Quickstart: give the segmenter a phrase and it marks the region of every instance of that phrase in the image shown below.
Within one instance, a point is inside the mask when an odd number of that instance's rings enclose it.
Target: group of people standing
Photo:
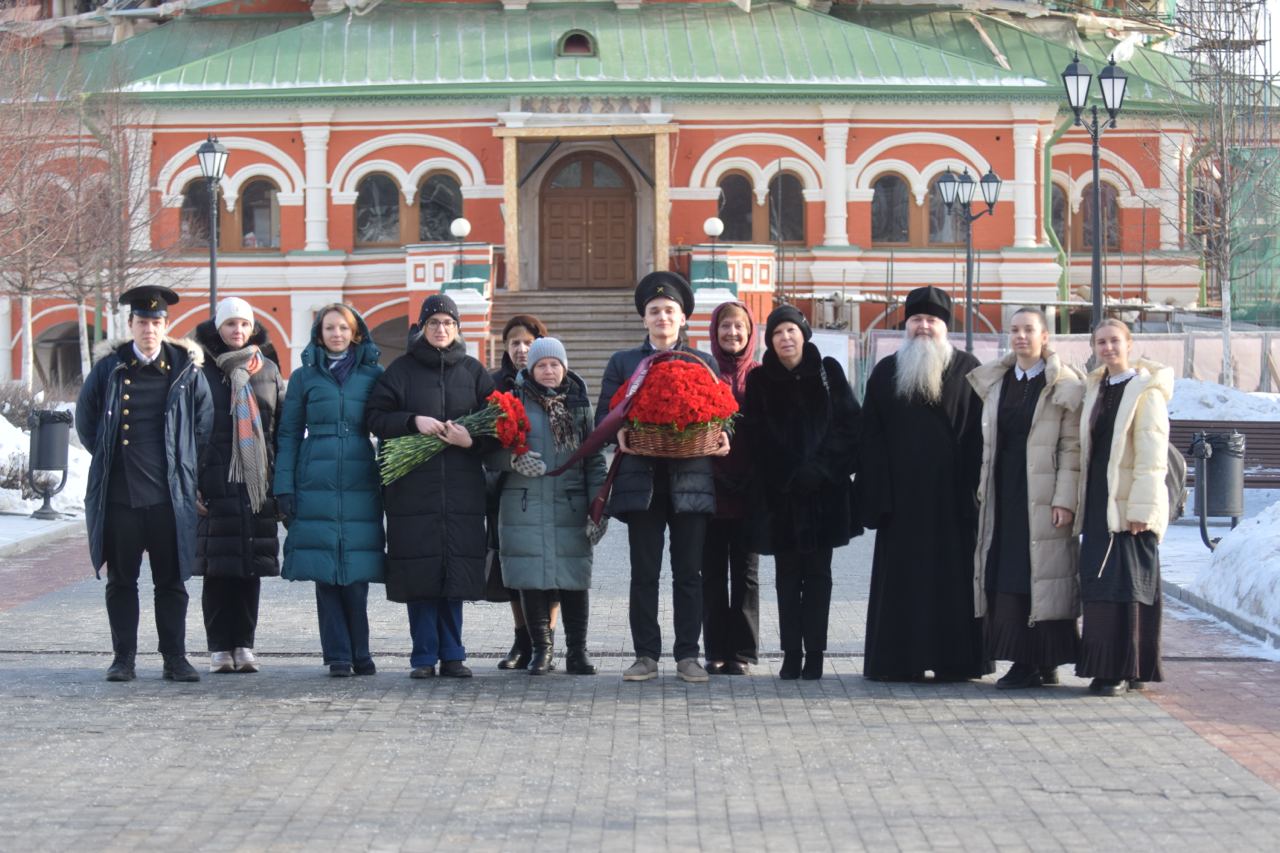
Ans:
[[[1023,308],[1009,320],[1011,354],[986,366],[950,346],[951,299],[935,287],[911,291],[901,349],[875,366],[860,407],[839,361],[821,356],[802,312],[782,304],[765,320],[762,357],[756,320],[745,302],[727,301],[712,313],[710,355],[689,347],[685,331],[695,300],[686,279],[660,271],[642,278],[634,295],[646,339],[609,359],[595,407],[563,344],[535,316],[517,315],[503,328],[503,365],[492,374],[465,351],[457,306],[443,293],[426,298],[404,354],[383,370],[363,318],[346,304],[323,307],[286,393],[274,352],[245,300],[231,297],[185,342],[164,337],[173,291],[150,286],[125,293],[132,340],[105,346],[81,393],[75,419],[80,438],[93,455],[86,510],[94,568],[107,567],[107,606],[115,655],[108,680],[134,679],[141,553],[150,555],[165,679],[199,680],[185,655],[186,577],[204,575],[202,603],[212,672],[257,672],[254,645],[261,577],[313,581],[324,662],[333,677],[374,674],[366,606],[370,583],[384,583],[388,600],[405,603],[412,642],[410,677],[470,677],[462,635],[464,600],[510,601],[516,639],[499,667],[543,675],[556,668],[554,629],[562,613],[567,673],[595,674],[587,648],[593,552],[611,517],[626,524],[630,563],[629,621],[636,658],[622,678],[640,682],[657,677],[663,649],[658,603],[663,548],[671,555],[676,676],[688,682],[748,673],[759,657],[759,555],[775,557],[783,680],[823,677],[835,550],[869,527],[876,530],[863,674],[872,679],[953,681],[983,677],[999,658],[1014,663],[997,687],[1024,688],[1057,683],[1057,666],[1073,662],[1097,694],[1115,695],[1161,677],[1158,543],[1168,519],[1165,474],[1171,370],[1132,356],[1132,338],[1122,322],[1106,320],[1093,333],[1099,367],[1084,378],[1052,352],[1044,314]],[[707,456],[675,459],[637,454],[610,409],[642,361],[663,351],[681,351],[730,385],[742,414]],[[515,456],[490,437],[471,435],[458,419],[484,407],[495,388],[518,396],[530,418],[529,452]],[[415,434],[436,435],[445,448],[404,477],[382,487],[370,434],[380,440]],[[608,479],[606,518],[593,521],[588,509]],[[607,477],[604,449],[612,443],[618,458]],[[287,527],[281,568],[277,520]]]

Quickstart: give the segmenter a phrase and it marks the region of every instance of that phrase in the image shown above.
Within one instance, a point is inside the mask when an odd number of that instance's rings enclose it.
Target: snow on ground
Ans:
[[[1241,522],[1237,528],[1224,535],[1208,564],[1201,569],[1189,586],[1189,590],[1215,605],[1280,634],[1280,501],[1276,501],[1257,514]]]
[[[69,448],[68,463],[68,478],[64,489],[52,498],[51,503],[54,509],[66,513],[82,514],[91,458],[89,453],[77,446],[72,429],[73,439]],[[11,424],[7,419],[0,417],[0,466],[13,471],[26,471],[30,446],[29,433]],[[0,489],[0,512],[29,513],[42,506],[42,501],[37,499],[23,499],[20,489]]]
[[[1169,413],[1170,419],[1179,420],[1257,421],[1280,420],[1280,395],[1244,392],[1215,383],[1191,379],[1177,379]]]

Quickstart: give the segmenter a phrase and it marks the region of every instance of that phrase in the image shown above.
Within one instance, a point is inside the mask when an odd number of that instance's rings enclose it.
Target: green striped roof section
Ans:
[[[832,14],[845,20],[976,60],[994,61],[993,52],[981,37],[984,32],[1015,74],[1037,78],[1055,88],[1053,98],[1065,101],[1060,75],[1073,58],[1075,49],[1096,75],[1118,43],[1112,39],[1078,33],[1071,18],[1058,18],[1056,39],[1031,31],[1032,21],[1026,30],[1009,19],[964,10],[918,7],[868,6],[860,7],[834,6]],[[1190,77],[1192,65],[1181,57],[1138,46],[1131,57],[1120,64],[1129,76],[1124,112],[1164,112],[1193,105],[1194,99],[1183,81]]]
[[[263,99],[326,95],[368,98],[382,96],[443,97],[564,93],[757,97],[961,96],[1044,97],[1045,82],[1003,70],[990,61],[980,61],[787,4],[757,4],[749,14],[732,5],[682,4],[645,5],[635,10],[619,10],[612,4],[535,7],[523,12],[505,12],[496,7],[383,4],[362,17],[338,13],[136,81],[130,88],[144,97],[190,99],[245,98]],[[585,29],[597,40],[598,57],[555,57],[556,40],[569,29]]]
[[[100,91],[114,88],[266,38],[311,21],[311,15],[265,15],[240,14],[211,16],[188,15],[112,45],[81,45],[56,51],[51,57],[50,76],[58,92]]]

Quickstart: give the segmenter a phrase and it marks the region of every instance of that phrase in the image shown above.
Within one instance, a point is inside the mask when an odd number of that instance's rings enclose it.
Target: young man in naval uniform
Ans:
[[[144,286],[125,291],[119,302],[129,305],[130,341],[108,343],[83,385],[76,408],[76,427],[82,444],[92,455],[85,507],[91,557],[96,574],[107,565],[106,604],[115,658],[107,672],[107,681],[133,681],[139,617],[138,582],[143,552],[148,555],[154,587],[155,617],[165,680],[199,682],[199,675],[186,658],[185,629],[188,595],[184,586],[195,562],[197,463],[212,430],[213,413],[210,393],[200,367],[204,357],[196,345],[166,338],[168,307],[178,302],[177,293],[166,287]]]

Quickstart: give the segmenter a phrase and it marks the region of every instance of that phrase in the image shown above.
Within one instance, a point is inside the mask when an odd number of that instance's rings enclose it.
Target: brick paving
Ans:
[[[266,581],[258,645],[266,663],[261,675],[207,676],[194,686],[161,682],[157,655],[140,657],[138,682],[121,685],[103,682],[109,646],[100,582],[93,580],[79,539],[42,548],[42,555],[0,563],[0,711],[0,849],[414,850],[585,849],[841,850],[856,849],[1274,849],[1280,818],[1275,756],[1280,665],[1256,661],[1257,649],[1172,605],[1168,611],[1168,681],[1141,695],[1099,701],[1064,669],[1064,686],[1006,695],[983,683],[891,686],[859,677],[871,541],[867,538],[837,552],[830,671],[820,682],[780,682],[771,562],[762,565],[762,638],[767,658],[750,678],[719,677],[704,686],[678,683],[669,658],[658,681],[627,685],[618,676],[630,661],[626,614],[625,531],[618,524],[601,544],[592,610],[592,649],[603,672],[595,678],[501,673],[493,663],[510,642],[510,618],[504,605],[468,605],[464,633],[477,677],[468,682],[409,680],[404,610],[370,596],[377,676],[333,681],[322,674],[310,586]],[[199,583],[193,581],[189,646],[200,649]],[[141,648],[154,647],[145,593]]]

